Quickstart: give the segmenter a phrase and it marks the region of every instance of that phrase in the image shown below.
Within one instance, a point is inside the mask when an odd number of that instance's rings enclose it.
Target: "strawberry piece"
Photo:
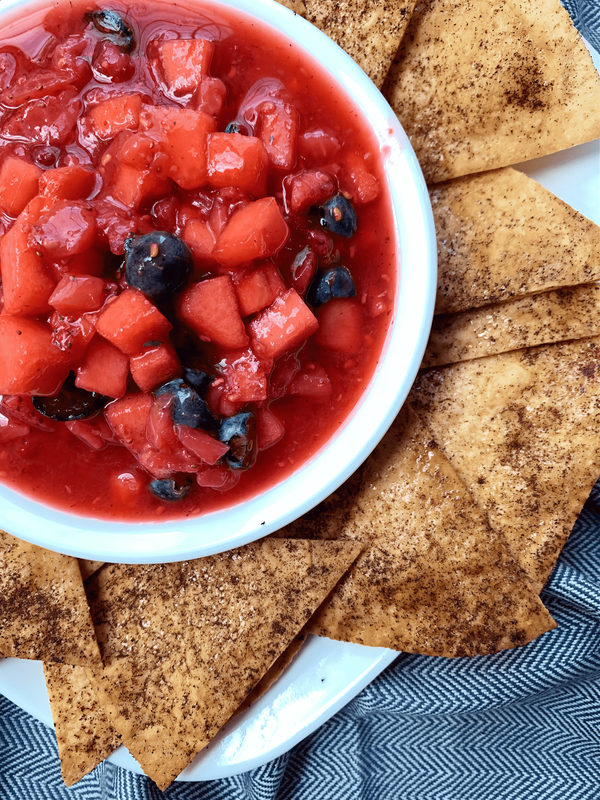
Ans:
[[[257,416],[257,443],[259,450],[264,450],[274,445],[282,439],[285,434],[285,429],[283,425],[273,413],[267,408],[258,409]]]
[[[296,154],[299,123],[298,113],[291,104],[270,100],[261,104],[258,110],[258,130],[272,166],[281,169],[290,170],[294,168],[297,158]]]
[[[52,344],[49,326],[35,320],[9,316],[0,316],[0,395],[45,395],[52,396],[57,394],[69,372],[71,359],[70,354],[65,353]]]
[[[130,357],[130,368],[133,379],[140,389],[145,392],[149,391],[178,376],[182,370],[176,352],[169,341],[156,345],[148,345],[141,353]]]
[[[359,300],[353,299],[332,299],[317,311],[319,328],[314,340],[316,344],[351,355],[360,352],[364,342],[362,308]]]
[[[112,139],[121,131],[136,131],[139,125],[143,98],[138,94],[128,94],[108,98],[89,111],[89,119],[93,130],[100,140],[104,141]]]
[[[248,263],[259,258],[267,258],[278,252],[285,244],[289,236],[289,229],[274,198],[270,197],[261,199],[247,205],[232,216],[218,238],[213,255],[221,266],[231,268]]]
[[[151,394],[144,393],[127,394],[107,406],[104,411],[106,419],[117,440],[137,456],[148,446],[146,435],[146,426],[154,401]]]
[[[100,336],[95,336],[88,346],[83,363],[77,368],[75,384],[78,388],[115,398],[121,398],[126,392],[129,373],[129,360],[127,356]]]
[[[253,351],[261,358],[277,358],[287,351],[298,346],[316,332],[319,327],[319,323],[306,304],[294,289],[289,289],[285,294],[277,298],[271,306],[264,311],[249,324],[248,329]]]
[[[88,275],[65,275],[59,282],[49,299],[49,303],[61,314],[80,316],[84,313],[99,310],[104,303],[107,295],[106,290],[106,283],[100,278]]]
[[[226,382],[226,395],[228,400],[233,403],[261,402],[267,398],[267,379],[262,365],[250,349],[239,352],[227,354],[219,363],[219,367]]]
[[[215,47],[211,41],[204,39],[175,39],[160,42],[158,46],[158,53],[166,85],[170,91],[176,95],[187,94],[194,91],[203,75],[208,75]]]
[[[131,288],[126,290],[108,305],[101,313],[97,322],[97,329],[98,333],[128,355],[135,355],[140,352],[148,341],[164,341],[172,328],[171,324],[145,296],[141,291]]]
[[[233,283],[229,276],[222,276],[197,283],[185,291],[178,302],[177,311],[179,318],[204,341],[211,341],[227,350],[241,349],[247,346],[248,339],[240,313],[237,297]]]
[[[229,446],[215,439],[205,432],[184,426],[176,425],[174,429],[176,435],[185,449],[192,454],[203,464],[214,465],[229,451]]]
[[[38,193],[39,180],[43,172],[37,166],[14,156],[8,156],[4,161],[0,170],[0,208],[11,217],[16,217],[24,210],[27,205]]]
[[[272,304],[276,297],[286,292],[286,285],[277,268],[271,262],[267,262],[261,267],[252,273],[244,275],[236,282],[235,286],[242,316],[245,317],[263,309]]]
[[[208,154],[207,167],[209,184],[215,188],[222,188],[233,186],[254,197],[261,198],[266,195],[269,160],[264,146],[259,138],[232,133],[214,133],[208,136]]]

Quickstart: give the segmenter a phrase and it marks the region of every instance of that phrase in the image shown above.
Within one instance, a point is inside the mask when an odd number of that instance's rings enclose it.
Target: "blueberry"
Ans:
[[[183,374],[185,382],[194,389],[199,395],[203,395],[208,389],[214,379],[214,376],[202,370],[189,367],[183,367]]]
[[[353,236],[357,228],[357,221],[355,212],[350,201],[341,194],[338,194],[319,207],[321,226],[332,232],[348,238]]]
[[[356,289],[350,272],[344,266],[337,266],[327,270],[316,277],[309,288],[307,295],[307,302],[316,308],[323,305],[332,299],[347,298],[356,296]]]
[[[257,454],[256,441],[256,418],[254,413],[247,411],[222,420],[219,429],[218,436],[221,442],[229,445],[230,451],[224,458],[225,462],[233,469],[248,469],[255,463]]]
[[[89,22],[101,33],[107,34],[111,40],[116,44],[125,52],[130,52],[135,46],[135,37],[133,31],[118,13],[110,9],[96,10],[85,14],[84,19]]]
[[[193,267],[193,256],[186,244],[175,235],[160,230],[141,236],[131,236],[125,241],[126,257],[125,263],[127,284],[140,290],[152,300],[159,303],[167,300],[184,285]]]
[[[165,384],[156,391],[156,397],[169,393],[172,397],[171,414],[174,424],[209,431],[218,429],[219,423],[210,410],[206,403],[193,388],[180,379],[175,379]]]
[[[225,133],[229,134],[233,134],[248,135],[248,132],[245,126],[241,123],[236,121],[232,121],[227,125],[225,129]]]
[[[69,421],[78,420],[93,416],[109,402],[110,398],[94,392],[89,392],[75,386],[75,373],[70,373],[56,397],[32,397],[33,404],[39,413],[54,420],[63,421]]]
[[[151,493],[160,500],[172,502],[182,500],[190,489],[190,483],[184,483],[178,486],[174,479],[158,479],[149,483],[148,487]]]

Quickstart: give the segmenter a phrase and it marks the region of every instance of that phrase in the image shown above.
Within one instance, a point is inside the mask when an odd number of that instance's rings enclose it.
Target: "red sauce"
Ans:
[[[199,10],[178,5],[112,3],[110,7],[125,19],[136,39],[132,50],[82,20],[83,8],[58,5],[49,21],[41,10],[4,28],[0,52],[0,162],[0,184],[5,160],[14,157],[39,168],[43,177],[64,166],[92,166],[98,174],[94,188],[78,201],[78,219],[90,212],[97,217],[96,241],[91,249],[83,222],[63,247],[83,249],[84,275],[101,252],[103,261],[93,274],[105,281],[106,307],[126,288],[121,268],[123,241],[128,232],[168,231],[190,241],[185,225],[193,218],[218,238],[232,217],[264,195],[273,199],[290,232],[285,244],[265,258],[233,265],[197,258],[192,282],[203,282],[225,275],[232,277],[243,309],[240,281],[260,269],[277,267],[284,284],[276,294],[284,299],[295,286],[301,299],[306,293],[305,267],[316,257],[319,274],[336,265],[346,266],[355,282],[356,298],[330,301],[315,311],[320,330],[273,360],[257,353],[267,382],[266,398],[238,403],[223,362],[236,356],[214,342],[205,344],[181,322],[181,292],[160,310],[175,327],[169,336],[184,363],[191,346],[227,388],[225,401],[214,386],[205,397],[219,418],[250,409],[260,416],[267,407],[286,430],[283,439],[259,452],[255,464],[248,470],[231,470],[233,487],[226,492],[194,484],[183,500],[172,503],[160,501],[148,491],[147,484],[162,473],[148,474],[99,417],[94,419],[97,450],[71,432],[78,427],[43,417],[31,410],[30,391],[19,391],[22,401],[5,395],[0,411],[0,481],[40,501],[77,514],[109,519],[137,521],[192,516],[232,505],[263,491],[290,475],[313,456],[342,426],[368,386],[382,352],[393,309],[396,253],[391,212],[377,143],[358,111],[310,58],[262,24],[222,7]],[[101,103],[124,94],[141,96],[143,107],[192,108],[213,117],[217,133],[236,120],[243,136],[260,138],[269,156],[268,170],[252,188],[237,190],[220,187],[213,171],[212,184],[188,189],[172,170],[141,200],[114,199],[123,142],[142,126],[102,139],[90,120]],[[321,228],[318,216],[302,206],[302,186],[293,197],[292,177],[320,172],[321,190],[349,197],[357,214],[357,232],[348,238]],[[207,83],[191,92],[184,77],[168,75],[169,64],[161,56],[156,42],[175,39],[208,39],[215,45]],[[55,47],[68,40],[74,46],[82,77],[47,94],[33,86],[35,96],[12,106],[9,94],[34,75],[48,88],[53,75],[61,75]],[[42,216],[44,268],[54,283],[74,270],[64,258],[62,239],[54,243],[57,214],[49,220]],[[48,312],[36,315],[19,314],[53,326],[53,343],[69,356],[69,318]],[[279,148],[278,112],[298,120],[291,151]],[[15,226],[16,211],[1,207],[0,234]],[[106,205],[121,212],[121,222],[106,236]],[[264,310],[242,317],[253,348],[259,350],[250,325]],[[77,374],[85,358],[85,350],[68,365]],[[93,303],[98,286],[90,281],[86,302]],[[129,374],[127,396],[141,392]]]

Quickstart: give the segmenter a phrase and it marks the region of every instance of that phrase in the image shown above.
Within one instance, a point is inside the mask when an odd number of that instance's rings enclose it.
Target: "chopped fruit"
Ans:
[[[216,239],[211,230],[205,221],[201,219],[190,219],[186,221],[181,237],[191,250],[198,268],[209,268],[216,265],[216,261],[212,256],[216,241]]]
[[[241,276],[235,285],[241,313],[243,317],[253,314],[272,304],[276,297],[284,293],[287,287],[279,271],[272,262],[267,262],[261,267],[252,273]]]
[[[100,278],[87,275],[76,276],[72,275],[65,275],[59,282],[49,299],[49,304],[55,308],[60,314],[79,316],[86,312],[96,311],[100,309],[104,303],[107,295],[106,290],[106,283]]]
[[[195,92],[192,105],[196,109],[214,117],[218,117],[224,105],[227,95],[227,89],[224,83],[219,79],[211,76],[203,75],[200,79],[198,86]]]
[[[14,439],[21,438],[29,434],[31,430],[30,427],[22,423],[14,421],[0,413],[0,444],[6,444]]]
[[[42,171],[35,165],[14,156],[8,156],[4,161],[0,170],[0,209],[12,217],[16,217],[24,210],[27,205],[38,193],[38,186]]]
[[[207,466],[199,470],[196,476],[197,484],[202,487],[213,489],[219,491],[227,491],[233,488],[239,483],[240,477],[240,472],[231,470],[225,467],[215,466]]]
[[[108,40],[104,40],[98,43],[93,59],[93,64],[94,70],[109,79],[113,83],[120,83],[129,80],[134,74],[135,70],[135,66],[130,55],[124,52],[116,45]]]
[[[27,209],[0,241],[0,265],[4,298],[4,313],[19,316],[36,316],[50,312],[49,299],[56,285],[56,280],[49,274],[40,253],[30,248],[29,243],[30,227],[27,222]]]
[[[51,170],[43,173],[39,181],[40,195],[46,199],[49,205],[62,200],[75,200],[86,199],[92,192],[96,184],[96,173],[88,167],[75,165]]]
[[[145,392],[153,389],[180,374],[181,367],[176,353],[169,341],[156,345],[148,345],[140,354],[130,357],[130,369],[133,379],[140,389]]]
[[[282,439],[285,433],[285,428],[275,415],[267,408],[258,409],[257,416],[257,443],[259,450],[264,450],[274,445]]]
[[[324,368],[317,364],[311,364],[295,376],[288,388],[288,394],[309,397],[317,401],[323,401],[328,400],[331,396],[333,391],[331,382]]]
[[[142,292],[136,289],[127,289],[107,306],[100,315],[96,326],[98,333],[128,355],[134,355],[140,352],[148,341],[164,341],[172,328],[171,324],[145,296]]]
[[[155,303],[164,302],[183,287],[193,268],[193,256],[186,244],[178,237],[173,234],[160,231],[155,231],[140,237],[129,238],[126,243],[126,279],[128,284],[140,290]]]
[[[139,170],[148,170],[152,168],[165,167],[168,165],[168,160],[160,143],[156,139],[145,133],[135,133],[121,140],[118,146],[117,157],[120,163],[126,164]]]
[[[88,346],[83,363],[77,368],[76,386],[91,392],[96,392],[111,398],[121,398],[126,392],[129,373],[129,358],[117,348],[97,334]]]
[[[226,393],[228,400],[234,403],[260,402],[267,399],[267,379],[263,366],[250,349],[239,352],[229,354],[219,362],[218,366],[226,382]]]
[[[50,317],[51,340],[52,344],[69,355],[73,363],[77,363],[81,360],[88,345],[95,334],[95,324],[96,320],[94,314],[86,314],[81,317],[66,316],[56,311]]]
[[[305,212],[312,206],[318,206],[333,195],[336,187],[332,178],[325,171],[314,170],[305,170],[295,175],[287,177],[284,181],[284,186],[286,193],[286,200],[291,213],[298,214]]]
[[[151,394],[141,393],[126,395],[107,406],[104,411],[106,419],[117,440],[137,456],[149,445],[146,436],[146,429],[149,416],[154,403],[154,399]]]
[[[244,192],[256,198],[262,198],[266,193],[268,170],[268,157],[265,149],[260,139],[238,134],[214,133],[208,136],[208,156],[207,167],[209,184],[216,188],[235,186]]]
[[[247,346],[248,339],[240,313],[237,297],[232,279],[228,276],[222,276],[197,283],[185,291],[178,302],[177,311],[179,318],[204,341],[211,341],[227,350],[241,349]]]
[[[349,153],[346,157],[342,180],[342,187],[355,203],[360,204],[368,203],[378,198],[381,192],[381,188],[378,180],[368,168],[365,159],[354,153]]]
[[[258,113],[258,125],[261,139],[267,152],[271,165],[277,168],[289,170],[294,168],[297,158],[296,152],[299,124],[298,113],[292,105],[278,101],[267,101],[261,104]]]
[[[75,436],[85,443],[91,448],[98,451],[103,449],[111,442],[113,435],[103,415],[98,415],[89,419],[73,420],[66,423],[67,429]]]
[[[298,144],[300,155],[305,159],[318,163],[325,164],[330,162],[336,158],[341,149],[341,142],[332,134],[320,129],[305,132],[299,138]]]
[[[277,253],[285,244],[289,236],[289,229],[274,198],[270,197],[251,203],[233,215],[219,237],[213,255],[221,266],[230,268],[246,264],[258,258],[267,258]]]
[[[51,265],[52,275],[60,280],[65,275],[90,275],[96,277],[100,277],[104,270],[104,260],[102,252],[94,248],[79,254],[63,259],[59,259]]]
[[[300,369],[300,363],[295,351],[278,359],[269,377],[269,384],[268,393],[270,398],[276,399],[282,397],[286,392],[289,385]]]
[[[120,131],[134,131],[138,129],[142,104],[142,100],[140,94],[129,94],[109,98],[93,108],[89,113],[91,125],[98,138],[105,141],[114,138]]]
[[[291,277],[293,286],[300,295],[304,295],[310,284],[315,274],[317,267],[317,257],[314,251],[306,247],[295,257],[291,271]]]
[[[296,347],[315,333],[319,327],[319,323],[306,304],[294,289],[290,289],[283,295],[277,298],[274,303],[249,324],[248,329],[252,348],[256,354],[262,358],[277,358],[288,350]]]
[[[111,493],[117,502],[121,503],[125,506],[129,506],[137,501],[146,490],[146,482],[143,480],[142,475],[138,470],[134,469],[132,471],[113,474],[110,479],[110,487]]]
[[[0,395],[54,395],[58,392],[70,370],[70,355],[62,351],[52,343],[49,325],[34,320],[2,315],[0,319]]]
[[[149,445],[140,458],[140,464],[155,477],[160,479],[168,477],[175,472],[196,472],[199,467],[198,459],[186,451],[175,434],[171,410],[172,397],[168,395],[161,395],[156,398],[147,421],[146,435]]]
[[[218,422],[211,412],[206,403],[193,388],[180,379],[177,379],[169,382],[156,391],[156,398],[166,396],[169,401],[169,406],[172,420],[175,425],[183,425],[190,428],[212,431],[218,429]]]
[[[358,353],[363,346],[364,339],[363,330],[363,317],[361,303],[355,299],[333,299],[317,311],[319,329],[314,340],[318,345],[352,355]]]
[[[343,237],[350,238],[356,233],[357,227],[357,221],[355,212],[350,201],[341,194],[337,194],[332,198],[320,207],[321,225],[328,230]]]
[[[194,91],[203,75],[208,75],[214,51],[214,45],[211,41],[204,39],[173,39],[160,42],[158,48],[159,57],[166,85],[176,95],[187,94]]]
[[[256,436],[256,417],[253,412],[247,411],[222,420],[218,434],[221,441],[229,446],[229,451],[224,460],[232,469],[241,470],[249,469],[255,463],[257,455]]]
[[[93,212],[81,201],[61,200],[52,206],[32,227],[30,238],[30,245],[34,248],[38,248],[51,257],[58,259],[80,254],[91,248],[94,244],[96,235],[96,221]]]
[[[97,393],[89,391],[77,386],[74,374],[70,373],[64,382],[60,390],[54,397],[33,397],[34,408],[41,414],[53,420],[65,422],[67,421],[84,419],[96,415],[106,404],[108,398]]]
[[[170,189],[170,184],[169,180],[159,175],[153,170],[141,170],[124,163],[118,166],[111,190],[113,197],[127,207],[136,210],[141,206],[168,193]]]
[[[123,52],[129,52],[135,47],[136,41],[133,31],[121,16],[116,12],[110,9],[102,9],[87,12],[84,19],[90,22],[100,33],[111,36],[113,40]]]
[[[229,450],[229,446],[215,439],[205,432],[201,430],[196,430],[177,424],[174,428],[176,434],[184,448],[190,453],[197,457],[202,464],[215,465]]]

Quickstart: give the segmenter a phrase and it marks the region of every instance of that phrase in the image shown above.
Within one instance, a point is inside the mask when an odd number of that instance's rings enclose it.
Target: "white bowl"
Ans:
[[[149,523],[118,523],[72,515],[38,503],[4,486],[0,486],[0,526],[16,536],[46,548],[82,558],[125,563],[161,563],[203,557],[248,543],[279,529],[302,515],[338,488],[366,458],[385,434],[406,398],[414,380],[425,349],[433,314],[437,274],[435,233],[429,197],[420,167],[407,137],[385,99],[354,61],[325,35],[285,7],[268,0],[230,0],[225,4],[247,13],[279,31],[318,61],[366,118],[379,141],[392,201],[401,272],[397,287],[394,320],[390,328],[382,359],[365,393],[340,432],[292,476],[262,494],[232,507],[191,519]],[[0,8],[0,26],[14,17],[16,9],[52,8],[56,3],[24,2],[20,0],[4,0]]]

